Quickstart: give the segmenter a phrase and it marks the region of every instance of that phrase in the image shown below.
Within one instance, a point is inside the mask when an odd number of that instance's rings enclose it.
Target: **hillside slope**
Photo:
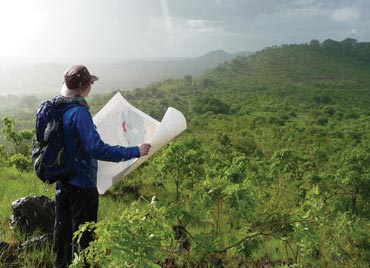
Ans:
[[[323,44],[316,46],[306,44],[300,45],[286,45],[279,47],[267,48],[248,57],[239,57],[229,62],[221,64],[201,77],[203,85],[217,90],[218,94],[227,94],[234,90],[239,91],[244,90],[249,91],[269,89],[271,94],[284,95],[302,101],[314,98],[314,95],[332,95],[332,100],[348,106],[351,102],[354,106],[369,105],[370,95],[370,61],[365,56],[362,58],[354,53],[357,49],[354,43],[352,51],[343,49],[345,42],[336,42],[336,49],[329,49]],[[366,43],[360,47],[366,47],[370,50],[370,43]]]
[[[275,83],[280,81],[284,83],[291,82],[297,83],[315,81],[313,82],[330,81],[344,81],[352,78],[369,80],[370,60],[365,59],[361,60],[344,51],[330,50],[323,46],[319,47],[315,47],[311,45],[286,45],[279,47],[267,48],[254,54],[247,58],[239,57],[230,63],[222,64],[208,74],[227,80],[236,79],[243,79],[261,82],[266,81]],[[342,43],[338,42],[339,48]]]
[[[123,93],[128,100],[160,120],[168,105],[183,111],[188,122],[188,129],[184,134],[158,154],[156,160],[142,169],[138,175],[133,175],[132,181],[145,183],[161,181],[167,189],[177,184],[184,199],[180,206],[185,211],[181,218],[192,235],[201,233],[202,239],[213,246],[224,248],[230,245],[230,241],[239,241],[240,246],[230,250],[229,261],[239,258],[243,261],[292,259],[300,267],[365,267],[370,260],[369,228],[370,202],[370,116],[369,107],[370,93],[370,63],[360,56],[356,42],[349,50],[347,42],[325,42],[321,44],[288,45],[266,49],[246,58],[242,57],[221,65],[199,77],[170,80],[154,83],[145,88]],[[203,227],[212,233],[212,227],[204,227],[205,217],[217,227],[214,233],[229,234],[224,236],[204,236]],[[263,230],[263,238],[254,240],[257,230]],[[162,172],[163,163],[170,165],[165,176]],[[246,265],[224,265],[228,267],[251,267]],[[249,237],[243,242],[239,237]]]

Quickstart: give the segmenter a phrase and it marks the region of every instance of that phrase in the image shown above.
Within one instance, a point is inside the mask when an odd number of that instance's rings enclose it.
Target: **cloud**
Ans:
[[[136,57],[177,56],[201,55],[211,50],[223,49],[232,53],[243,49],[256,51],[267,46],[283,44],[308,42],[312,39],[324,40],[328,38],[338,40],[351,37],[363,42],[370,42],[370,16],[366,15],[370,7],[369,0],[213,0],[158,0],[154,1],[142,0],[78,0],[51,1],[45,0],[20,0],[0,1],[0,30],[4,40],[0,45],[0,51],[9,56],[24,56],[31,55],[43,58],[56,58],[70,61],[80,59],[118,59]],[[20,2],[24,8],[19,11]]]
[[[331,16],[331,17],[334,21],[343,22],[351,22],[356,20],[359,19],[360,15],[360,14],[356,9],[352,8],[343,8],[335,10],[334,11]]]
[[[221,21],[203,20],[199,19],[197,20],[188,20],[187,23],[191,28],[191,30],[204,33],[209,32],[217,32],[223,30],[222,23]]]

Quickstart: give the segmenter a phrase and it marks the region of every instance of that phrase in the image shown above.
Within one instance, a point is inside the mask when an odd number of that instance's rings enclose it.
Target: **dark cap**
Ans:
[[[95,81],[97,81],[99,77],[90,74],[88,70],[85,66],[81,65],[74,65],[67,69],[64,74],[64,83],[68,90],[76,90],[80,91],[84,90]]]

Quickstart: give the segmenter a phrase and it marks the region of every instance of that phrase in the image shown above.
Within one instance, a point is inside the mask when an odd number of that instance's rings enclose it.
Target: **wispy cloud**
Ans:
[[[191,30],[199,32],[217,32],[222,31],[223,27],[223,25],[222,21],[209,20],[195,19],[191,19],[193,20],[188,20],[187,23],[191,28]]]
[[[351,22],[356,20],[359,19],[360,15],[360,12],[354,8],[340,8],[342,9],[337,9],[332,13],[331,17],[334,21],[343,22]]]

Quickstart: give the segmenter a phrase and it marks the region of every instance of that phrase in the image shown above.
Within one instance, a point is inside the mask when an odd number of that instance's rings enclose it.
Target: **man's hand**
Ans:
[[[151,149],[151,144],[147,143],[142,143],[144,144],[140,144],[138,145],[140,153],[140,156],[147,155],[149,152],[150,147]]]

